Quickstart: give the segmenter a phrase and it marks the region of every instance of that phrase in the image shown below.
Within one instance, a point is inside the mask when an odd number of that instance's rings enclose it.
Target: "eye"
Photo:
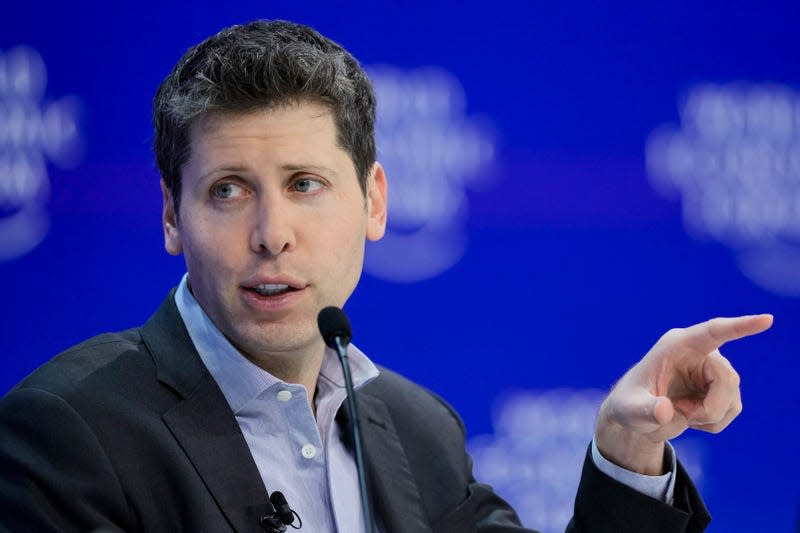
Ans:
[[[322,183],[316,180],[308,178],[302,178],[294,181],[292,185],[293,189],[299,192],[304,193],[313,192],[323,187]]]
[[[229,199],[239,197],[244,195],[246,191],[242,186],[235,183],[227,182],[222,182],[213,186],[211,192],[213,197],[219,199]]]

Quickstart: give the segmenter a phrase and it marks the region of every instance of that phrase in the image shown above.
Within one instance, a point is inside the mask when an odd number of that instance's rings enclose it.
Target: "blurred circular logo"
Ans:
[[[449,269],[461,259],[466,249],[467,187],[486,185],[490,178],[483,172],[493,159],[495,150],[492,126],[486,119],[466,116],[464,88],[453,75],[439,68],[425,68],[409,71],[386,66],[368,68],[378,99],[376,137],[379,159],[386,170],[389,181],[389,213],[387,230],[384,239],[368,248],[365,260],[365,270],[374,276],[391,281],[410,282],[431,278]]]
[[[77,164],[82,152],[82,145],[77,125],[77,118],[80,107],[77,98],[69,96],[53,100],[45,98],[47,71],[44,61],[36,50],[27,46],[18,46],[0,53],[0,260],[9,260],[23,256],[38,245],[44,238],[49,228],[49,218],[45,207],[51,189],[47,169],[47,161],[61,168],[67,168]]]
[[[652,133],[648,140],[646,152],[649,176],[654,187],[666,195],[680,194],[682,201],[685,226],[692,235],[701,238],[710,238],[726,244],[736,252],[740,268],[755,283],[772,292],[786,296],[800,296],[800,93],[788,87],[774,84],[737,83],[733,84],[702,84],[690,88],[680,102],[680,126],[664,125]]]

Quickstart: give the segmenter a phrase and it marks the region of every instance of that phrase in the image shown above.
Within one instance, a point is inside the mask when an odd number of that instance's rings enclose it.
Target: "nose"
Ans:
[[[261,254],[265,253],[274,256],[292,249],[295,244],[295,235],[291,207],[279,199],[262,197],[257,205],[257,211],[250,239],[251,249],[255,252]]]

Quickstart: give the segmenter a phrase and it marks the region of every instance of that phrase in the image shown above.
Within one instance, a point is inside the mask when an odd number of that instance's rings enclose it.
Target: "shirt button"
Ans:
[[[288,401],[292,398],[292,394],[290,391],[286,390],[282,390],[277,393],[277,399],[282,402],[286,402]]]
[[[313,458],[317,455],[317,450],[315,446],[311,444],[305,444],[302,448],[301,452],[304,458],[309,459]]]

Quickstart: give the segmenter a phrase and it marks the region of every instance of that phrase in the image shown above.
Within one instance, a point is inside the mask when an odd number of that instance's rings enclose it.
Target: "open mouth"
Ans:
[[[263,297],[277,296],[298,290],[295,288],[285,284],[261,284],[247,289]]]

